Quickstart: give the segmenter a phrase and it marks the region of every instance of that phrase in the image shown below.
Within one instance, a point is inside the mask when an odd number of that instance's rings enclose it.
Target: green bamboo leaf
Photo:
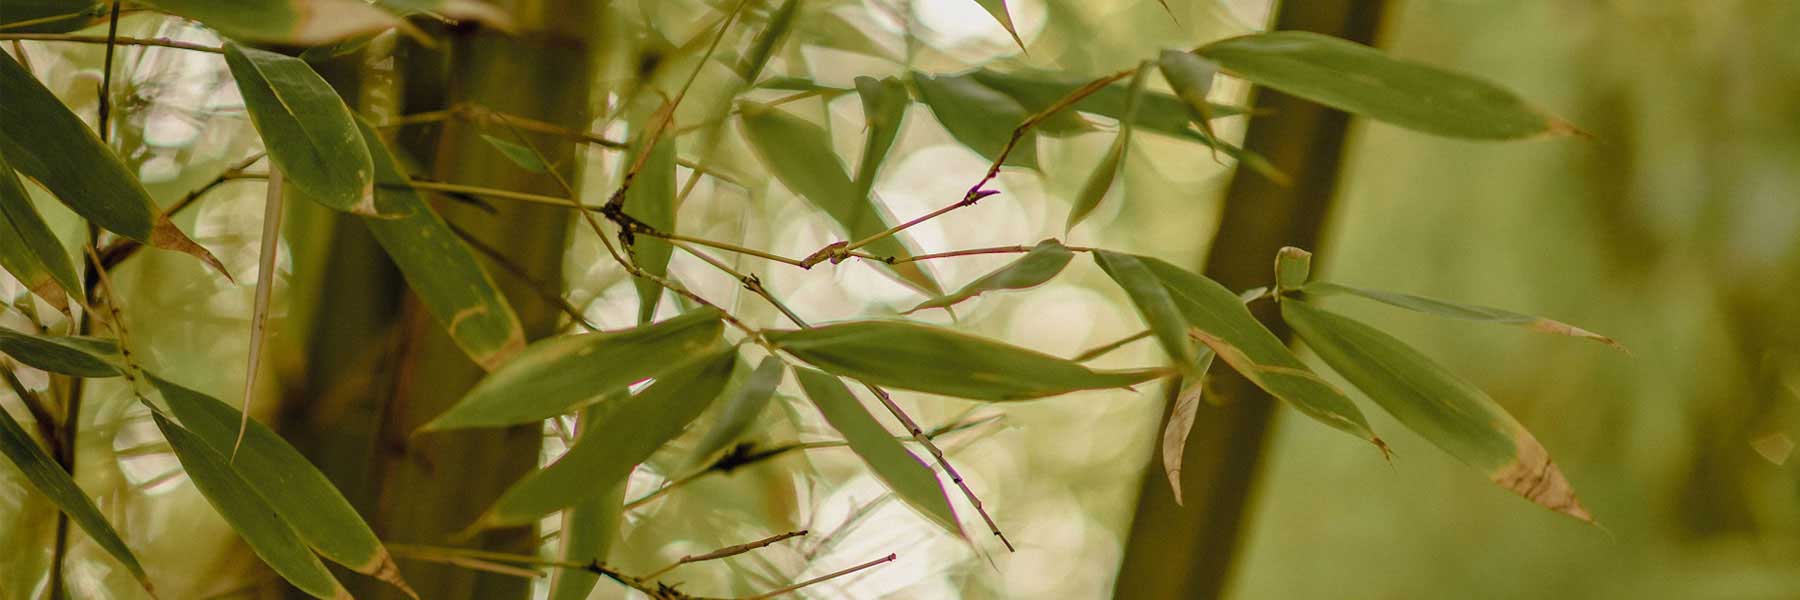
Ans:
[[[232,456],[228,467],[249,487],[309,546],[325,557],[365,575],[375,576],[412,595],[393,560],[376,535],[331,481],[302,455],[276,433],[255,420],[248,420],[241,445],[235,446],[242,414],[222,401],[155,376],[149,379],[182,427],[220,456]]]
[[[1196,378],[1205,371],[1195,369],[1199,366],[1199,356],[1188,334],[1189,325],[1184,315],[1161,280],[1133,255],[1101,250],[1092,252],[1095,263],[1125,291],[1163,348],[1188,377]]]
[[[69,336],[34,335],[0,326],[0,352],[9,355],[22,364],[49,372],[88,378],[106,378],[122,375],[120,355],[116,343],[110,340]]]
[[[26,430],[4,409],[0,407],[0,454],[4,454],[20,471],[31,486],[58,507],[98,545],[128,569],[146,591],[153,592],[152,586],[142,567],[127,545],[105,518],[93,501],[49,455],[33,441]]]
[[[601,494],[623,482],[637,465],[678,434],[710,405],[723,389],[736,363],[735,352],[727,347],[704,353],[677,370],[666,372],[647,388],[616,406],[557,461],[517,481],[470,528],[476,530],[532,523],[542,516]]]
[[[659,232],[675,232],[677,214],[675,181],[676,171],[676,145],[671,138],[655,144],[627,192],[626,208],[629,215]],[[634,236],[631,248],[638,266],[649,273],[665,277],[674,247],[665,240],[646,235]],[[632,278],[639,298],[639,322],[647,322],[652,319],[663,291],[661,285],[647,278]],[[633,165],[642,148],[641,141],[626,158]]]
[[[765,338],[779,348],[825,371],[878,385],[977,400],[998,401],[1031,399],[1090,389],[1125,388],[1165,374],[1161,370],[1095,371],[1073,361],[945,328],[904,321],[852,321],[799,330],[765,331]]]
[[[477,22],[507,33],[516,33],[516,25],[510,15],[501,7],[479,0],[374,0],[375,5],[398,16],[404,17],[422,14],[429,14],[439,18],[461,22]]]
[[[811,3],[811,7],[805,10],[796,25],[799,35],[798,39],[803,40],[807,45],[834,49],[881,59],[898,64],[904,60],[898,53],[871,37],[871,32],[852,22],[829,5],[822,3]]]
[[[322,44],[357,35],[382,31],[406,25],[396,17],[362,0],[244,0],[229,2],[214,0],[146,0],[145,3],[159,10],[198,21],[234,39],[306,46]]]
[[[537,341],[475,385],[460,401],[421,427],[419,431],[439,431],[475,427],[496,427],[535,422],[573,411],[591,403],[610,390],[622,388],[646,378],[658,377],[702,359],[721,344],[723,323],[719,311],[706,309],[694,311],[658,323],[620,331],[563,336]]]
[[[363,140],[347,106],[323,78],[301,59],[227,42],[224,47],[226,61],[242,95],[250,120],[262,137],[270,160],[297,189],[328,208],[367,216],[380,214],[373,191],[373,167],[371,153]]]
[[[905,314],[931,308],[946,308],[990,291],[1021,290],[1043,284],[1061,272],[1072,259],[1073,253],[1065,246],[1053,239],[1047,239],[1040,242],[1022,257],[964,286],[955,292],[930,299],[908,310]]]
[[[525,347],[524,331],[512,307],[469,247],[460,240],[452,229],[407,182],[397,161],[372,127],[358,118],[358,126],[373,159],[377,187],[375,191],[377,209],[385,215],[398,214],[400,218],[363,218],[364,224],[394,262],[429,313],[444,327],[458,347],[479,365],[491,372]]]
[[[208,501],[258,556],[286,581],[313,597],[326,599],[347,598],[348,594],[292,527],[280,517],[272,506],[235,471],[225,457],[193,433],[170,421],[161,414],[152,412],[153,420],[170,445],[189,478]]]
[[[854,82],[864,112],[867,135],[864,147],[854,179],[859,197],[869,197],[879,169],[897,137],[907,108],[911,101],[904,85],[897,78],[889,77],[878,80],[870,77],[858,76]]]
[[[1207,138],[1218,139],[1210,124],[1213,117],[1212,104],[1207,101],[1217,69],[1216,65],[1191,53],[1165,49],[1159,56],[1158,65],[1160,71],[1175,93],[1187,106],[1193,122],[1198,125]]]
[[[692,452],[692,467],[698,467],[729,446],[743,438],[769,404],[785,373],[785,365],[778,357],[770,356],[764,358],[752,372],[741,383],[725,402],[717,419]]]
[[[838,377],[812,369],[798,368],[795,375],[805,393],[832,427],[844,436],[850,447],[885,485],[921,515],[959,538],[964,537],[964,533],[941,484],[931,469],[910,452],[874,418]]]
[[[832,149],[829,136],[823,128],[785,112],[753,104],[743,104],[742,123],[746,139],[770,171],[789,189],[829,215],[843,227],[849,237],[859,240],[886,231],[893,223],[872,196],[858,194],[856,185],[846,173],[843,163]],[[928,294],[942,294],[941,286],[919,264],[910,262],[897,264],[874,263],[908,285]],[[913,252],[902,234],[895,234],[867,245],[863,249],[881,256],[901,258],[912,256]]]
[[[109,14],[110,2],[101,2],[90,0],[7,0],[4,10],[0,10],[0,30],[9,33],[66,33],[104,22]]]
[[[1277,338],[1257,321],[1239,297],[1212,279],[1192,273],[1154,257],[1136,256],[1165,286],[1192,329],[1190,333],[1205,342],[1209,337],[1216,342],[1207,345],[1236,370],[1274,396],[1286,402],[1310,418],[1370,442],[1386,452],[1386,447],[1370,428],[1363,414],[1348,397],[1316,376]]]
[[[854,89],[838,87],[822,84],[814,80],[800,77],[784,76],[779,76],[762,80],[752,87],[758,89],[766,89],[816,93],[828,100],[855,91]]]
[[[1174,498],[1178,505],[1184,504],[1180,479],[1186,445],[1191,434],[1205,386],[1205,373],[1210,367],[1216,355],[1209,350],[1201,350],[1194,372],[1201,375],[1186,378],[1171,407],[1170,415],[1161,438],[1161,455],[1165,474],[1171,485]]]
[[[754,83],[791,29],[800,4],[799,0],[785,0],[780,7],[771,14],[768,24],[756,35],[747,51],[741,58],[736,70],[745,82]]]
[[[1305,286],[1310,278],[1310,269],[1311,253],[1299,248],[1289,246],[1281,248],[1278,252],[1275,265],[1275,293],[1281,294],[1291,291],[1299,291]]]
[[[1515,326],[1539,332],[1588,339],[1624,350],[1624,346],[1611,338],[1588,330],[1555,320],[1489,307],[1456,303],[1425,297],[1407,294],[1360,288],[1321,281],[1313,281],[1299,289],[1308,296],[1353,295],[1401,308],[1442,317]]]
[[[914,73],[912,80],[920,95],[921,101],[930,107],[940,124],[957,141],[991,161],[996,158],[1012,137],[1014,130],[1032,114],[1018,101],[968,76],[936,76]],[[1026,131],[1003,162],[1004,165],[1038,169],[1036,131]]]
[[[618,538],[624,510],[626,482],[621,480],[595,496],[582,500],[564,511],[557,557],[564,561],[587,563],[591,561],[607,563],[610,550]],[[583,569],[557,569],[551,575],[549,600],[584,600],[599,580],[599,574]],[[631,397],[627,388],[621,388],[608,393],[600,402],[583,410],[576,423],[577,440],[584,439],[595,431],[598,424]]]
[[[525,170],[535,173],[545,173],[548,168],[531,149],[520,144],[505,140],[486,134],[479,134],[482,139],[502,154],[506,159]]]
[[[1025,50],[1025,46],[1017,32],[1007,6],[1005,0],[974,0],[984,9],[1001,25],[1012,38],[1021,50]]]
[[[191,254],[229,278],[221,263],[204,248],[192,241],[162,214],[139,181],[104,142],[9,55],[0,59],[0,108],[0,151],[18,172],[39,182],[61,201],[90,222],[125,237],[156,247]]]
[[[1101,162],[1092,173],[1077,197],[1065,222],[1065,231],[1071,230],[1098,206],[1112,187],[1118,173],[1122,170],[1130,145],[1133,122],[1143,90],[1149,63],[1141,63],[1131,79],[1131,92],[1113,144]]]
[[[1480,390],[1405,343],[1370,326],[1288,298],[1280,303],[1283,319],[1330,366],[1411,429],[1454,456],[1484,473],[1496,484],[1546,508],[1592,523],[1592,515],[1580,504],[1572,488],[1540,442],[1497,403]]]
[[[1418,63],[1394,59],[1369,46],[1329,36],[1304,31],[1278,31],[1220,40],[1198,49],[1197,53],[1246,80],[1332,107],[1415,130],[1445,136],[1479,139],[1510,139],[1576,133],[1574,126],[1536,110],[1510,91],[1480,79]]]
[[[10,273],[29,290],[63,312],[68,312],[70,293],[81,294],[84,287],[66,250],[37,211],[16,173],[5,158],[4,149],[0,147],[0,267]]]

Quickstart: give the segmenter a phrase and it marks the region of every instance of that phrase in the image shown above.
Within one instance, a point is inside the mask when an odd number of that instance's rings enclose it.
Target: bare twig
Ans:
[[[1071,359],[1077,362],[1083,362],[1092,360],[1138,340],[1146,338],[1152,335],[1151,331],[1146,329],[1116,341],[1084,351]]]
[[[0,33],[0,40],[16,40],[105,44],[110,42],[118,45],[162,47],[218,54],[223,54],[223,48],[159,38],[114,37],[96,35],[41,33]]]
[[[739,600],[762,600],[784,594],[819,583],[840,577],[896,560],[898,555],[891,553],[884,557],[799,583],[761,594],[745,597]]]
[[[806,535],[808,530],[799,530],[779,534],[751,542],[726,547],[706,553],[695,555],[685,555],[676,561],[644,577],[644,579],[653,580],[682,565],[712,560],[734,556],[771,545],[792,538]]]

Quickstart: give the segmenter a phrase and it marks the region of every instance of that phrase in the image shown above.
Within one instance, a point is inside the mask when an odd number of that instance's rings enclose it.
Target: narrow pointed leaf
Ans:
[[[795,16],[801,2],[797,0],[784,0],[781,6],[772,13],[766,26],[759,31],[737,66],[737,72],[745,82],[754,83],[792,28]]]
[[[129,548],[99,510],[93,501],[51,457],[31,439],[26,430],[4,409],[0,407],[0,453],[18,468],[32,488],[49,500],[64,513],[98,545],[127,568],[145,590],[152,591],[152,586],[142,567]]]
[[[1002,26],[1020,48],[1024,50],[1025,46],[1017,32],[1007,6],[1005,0],[974,0],[984,9]]]
[[[670,139],[654,145],[627,192],[626,210],[629,215],[659,232],[674,232],[676,225],[676,144]],[[667,241],[646,235],[635,236],[631,247],[637,264],[641,269],[658,276],[665,276],[674,248]],[[638,322],[647,322],[652,318],[663,291],[661,285],[647,278],[634,278],[633,282],[639,298]],[[642,148],[641,142],[626,159],[634,162]]]
[[[1121,171],[1130,147],[1133,122],[1144,87],[1149,63],[1143,63],[1137,70],[1132,78],[1127,107],[1119,122],[1119,128],[1113,144],[1084,185],[1074,202],[1065,224],[1065,231],[1071,230],[1098,206],[1112,188],[1117,175]]]
[[[29,290],[58,309],[67,313],[70,293],[81,294],[83,289],[81,281],[66,250],[37,211],[24,186],[4,155],[4,148],[0,148],[0,267],[10,273]]]
[[[243,0],[232,2],[221,2],[217,0],[145,0],[148,4],[162,11],[198,21],[235,39],[279,43],[304,46],[317,45],[361,34],[378,32],[404,25],[398,18],[361,0]]]
[[[1457,458],[1483,472],[1498,485],[1544,507],[1586,522],[1593,520],[1541,443],[1501,406],[1477,388],[1403,342],[1368,325],[1292,300],[1280,302],[1283,318],[1319,357],[1408,427]]]
[[[945,328],[903,321],[852,321],[799,330],[767,331],[765,337],[779,348],[827,372],[878,385],[977,400],[998,401],[1031,399],[1083,390],[1128,387],[1165,374],[1158,370],[1111,371],[1091,369],[1069,360]]]
[[[362,215],[380,215],[373,192],[373,167],[371,154],[343,100],[304,60],[228,42],[225,46],[225,60],[236,82],[253,125],[262,137],[270,160],[298,190],[329,208]]]
[[[1016,290],[1027,289],[1045,283],[1061,272],[1072,259],[1073,253],[1065,246],[1053,239],[1047,239],[1040,242],[1022,257],[966,285],[952,293],[930,299],[908,310],[905,314],[931,308],[946,308],[990,291]]]
[[[1286,402],[1310,418],[1385,448],[1370,428],[1364,415],[1349,398],[1321,380],[1311,382],[1306,376],[1318,379],[1283,343],[1257,321],[1238,296],[1211,279],[1192,273],[1154,257],[1136,256],[1138,260],[1161,280],[1191,327],[1221,342],[1228,350],[1209,344],[1228,364],[1272,395]],[[1242,364],[1232,362],[1231,353],[1243,355]]]
[[[191,254],[221,273],[226,271],[213,255],[186,236],[163,215],[139,181],[104,142],[9,55],[0,60],[0,123],[0,151],[18,172],[37,181],[71,209],[94,224],[125,237],[156,247]]]
[[[1194,370],[1201,376],[1186,378],[1172,405],[1170,415],[1161,438],[1161,456],[1165,473],[1172,487],[1172,493],[1178,505],[1184,504],[1180,478],[1186,445],[1196,419],[1205,384],[1204,375],[1216,355],[1208,350],[1202,352]]]
[[[743,109],[742,122],[746,139],[770,171],[789,189],[832,217],[854,241],[888,230],[893,220],[885,215],[872,196],[857,193],[858,187],[846,173],[844,166],[832,148],[829,136],[823,128],[780,110],[746,104]],[[874,263],[907,284],[927,294],[942,294],[941,286],[917,263],[886,264]],[[910,257],[913,253],[901,233],[886,237],[864,247],[866,251],[885,257]]]
[[[265,204],[260,242],[258,270],[246,363],[246,374],[241,398],[244,406],[236,440],[226,455],[234,459],[250,421],[249,415],[260,370],[260,363],[265,340],[275,279],[282,219],[284,214],[284,175],[278,167],[272,167],[265,188]]]
[[[624,388],[643,379],[657,377],[702,359],[710,350],[722,344],[722,320],[718,311],[704,308],[659,323],[620,331],[562,336],[536,342],[474,386],[460,401],[422,427],[420,431],[438,431],[474,427],[498,427],[534,422],[575,411],[614,389]]]
[[[929,106],[944,129],[959,142],[991,161],[996,158],[1012,137],[1013,131],[1033,113],[1017,100],[970,77],[962,76],[934,76],[914,73],[913,81],[922,101]],[[1022,135],[1004,161],[1004,165],[1038,169],[1036,132],[1028,130]]]
[[[518,317],[489,274],[481,266],[475,254],[414,189],[404,185],[407,180],[390,151],[371,127],[359,119],[358,126],[375,163],[376,204],[384,215],[403,215],[398,218],[363,218],[363,222],[390,257],[432,317],[444,327],[458,347],[476,363],[490,372],[525,347],[524,333]]]
[[[850,447],[885,485],[921,515],[959,538],[964,534],[941,483],[929,467],[910,452],[874,418],[838,377],[812,369],[798,368],[795,375],[805,393],[832,427],[844,436]]]
[[[1375,48],[1334,37],[1304,31],[1278,31],[1225,39],[1200,48],[1197,53],[1246,80],[1328,106],[1419,131],[1445,136],[1478,139],[1513,139],[1575,132],[1571,125],[1540,112],[1507,89],[1473,77],[1414,62],[1391,58]]]
[[[693,454],[695,464],[710,460],[718,453],[745,436],[769,404],[785,373],[785,364],[777,356],[767,356],[758,365],[726,400],[716,421],[695,447]]]
[[[544,173],[549,169],[530,148],[517,143],[486,134],[480,134],[481,138],[508,160],[521,168],[534,173]]]
[[[563,522],[558,539],[558,559],[565,561],[588,563],[592,561],[609,563],[609,552],[618,538],[624,509],[626,482],[620,480],[595,496],[583,500],[563,511]],[[584,600],[599,581],[599,574],[583,569],[556,569],[551,575],[549,600]],[[629,389],[621,388],[608,393],[600,402],[583,410],[576,423],[578,440],[593,433],[598,423],[630,397]]]
[[[1515,326],[1539,332],[1588,339],[1623,350],[1624,346],[1609,337],[1559,321],[1485,306],[1463,304],[1414,295],[1361,288],[1320,281],[1305,284],[1301,291],[1310,296],[1353,295],[1401,308],[1442,317]]]
[[[622,483],[632,470],[679,433],[714,401],[727,382],[736,363],[735,353],[727,348],[705,353],[679,370],[669,372],[641,392],[617,405],[556,462],[527,476],[509,488],[495,504],[488,509],[472,528],[483,529],[531,523],[544,515],[574,505]]]
[[[1093,253],[1095,261],[1127,294],[1164,350],[1189,378],[1196,378],[1205,371],[1196,371],[1199,362],[1197,352],[1188,334],[1189,324],[1168,290],[1150,269],[1132,255],[1096,249]]]
[[[345,598],[349,595],[290,525],[280,517],[271,505],[232,468],[225,457],[193,433],[170,421],[161,414],[152,412],[153,419],[170,445],[189,478],[208,501],[258,556],[286,581],[313,597],[327,599]]]
[[[107,378],[121,375],[119,352],[115,342],[103,339],[66,336],[35,335],[0,326],[0,352],[9,355],[22,364],[49,372],[88,378]]]
[[[364,574],[375,576],[411,593],[392,558],[366,522],[325,475],[275,432],[253,420],[248,420],[240,445],[236,445],[242,413],[220,400],[151,375],[150,380],[182,427],[219,456],[230,456],[229,468],[264,501],[308,545],[326,558]]]
[[[867,137],[854,179],[859,197],[869,197],[879,169],[897,137],[907,108],[911,101],[904,85],[897,79],[890,77],[878,80],[873,78],[860,76],[855,79],[855,85],[864,113]]]
[[[1159,56],[1157,63],[1160,71],[1175,93],[1187,106],[1193,121],[1208,138],[1217,139],[1210,122],[1214,116],[1212,104],[1207,101],[1217,69],[1216,65],[1189,52],[1165,50]]]

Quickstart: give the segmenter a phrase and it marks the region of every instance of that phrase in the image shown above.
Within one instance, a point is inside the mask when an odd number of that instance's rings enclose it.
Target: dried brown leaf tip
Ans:
[[[1595,523],[1591,514],[1579,501],[1572,486],[1557,466],[1552,462],[1546,449],[1528,432],[1520,429],[1515,436],[1515,460],[1492,473],[1489,478],[1498,485],[1550,510],[1571,516],[1584,522]]]

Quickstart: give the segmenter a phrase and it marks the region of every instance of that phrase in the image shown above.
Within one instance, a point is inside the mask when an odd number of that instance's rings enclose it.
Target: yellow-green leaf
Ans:
[[[952,75],[935,76],[914,73],[912,79],[922,102],[929,106],[944,129],[960,143],[991,161],[996,158],[1012,137],[1013,131],[1032,114],[1019,101],[968,76]],[[1002,164],[1033,169],[1038,168],[1036,131],[1027,130],[1019,139]]]
[[[1275,292],[1279,294],[1302,289],[1310,278],[1310,269],[1311,253],[1299,248],[1289,246],[1281,248],[1278,252],[1275,265]]]
[[[0,326],[0,352],[9,355],[22,364],[46,371],[86,378],[107,378],[121,375],[119,352],[114,341],[95,338],[67,336],[35,335]]]
[[[1025,46],[1017,31],[1007,6],[1005,0],[974,0],[984,9],[1002,26],[1020,48],[1024,50]]]
[[[307,46],[326,43],[361,34],[381,31],[403,25],[398,18],[362,0],[239,0],[228,2],[217,0],[146,0],[145,3],[163,11],[198,21],[234,39]]]
[[[58,309],[67,312],[70,293],[81,294],[83,289],[81,281],[66,250],[37,211],[16,173],[5,158],[4,148],[0,148],[0,265],[28,289]]]
[[[170,445],[189,478],[208,501],[258,556],[286,581],[313,597],[325,599],[347,598],[348,594],[291,526],[278,515],[274,508],[235,471],[225,457],[193,433],[153,411],[153,420]]]
[[[373,192],[373,167],[371,155],[346,105],[331,87],[304,60],[228,42],[224,45],[226,62],[238,86],[251,122],[263,139],[270,160],[296,189],[329,208],[364,215],[380,215]]]
[[[1143,90],[1149,63],[1142,63],[1132,77],[1126,109],[1119,122],[1119,128],[1112,146],[1091,174],[1076,198],[1065,223],[1065,231],[1071,230],[1098,206],[1112,188],[1117,175],[1121,171],[1130,147],[1133,122]]]
[[[768,23],[753,39],[748,50],[741,58],[736,70],[744,82],[754,83],[791,29],[800,4],[800,0],[786,0],[771,15]]]
[[[594,497],[583,500],[564,510],[557,555],[560,560],[583,563],[594,561],[607,563],[610,550],[619,536],[625,502],[626,482],[621,480]],[[585,600],[599,580],[599,574],[583,569],[556,569],[551,575],[549,600]],[[598,403],[583,410],[576,424],[577,440],[590,435],[607,415],[630,397],[628,390],[623,388],[612,391]]]
[[[1555,320],[1489,307],[1456,303],[1415,295],[1360,288],[1315,280],[1300,289],[1308,296],[1354,295],[1404,309],[1449,318],[1514,326],[1545,333],[1588,339],[1624,350],[1623,346],[1611,338],[1588,330]]]
[[[743,380],[725,402],[716,420],[692,452],[692,466],[698,466],[729,446],[743,438],[769,404],[785,373],[785,365],[778,357],[768,356]]]
[[[735,352],[726,347],[699,354],[699,358],[674,371],[669,371],[640,393],[622,401],[609,411],[558,460],[516,482],[472,526],[472,530],[532,523],[540,517],[601,494],[624,481],[633,469],[680,432],[706,409],[722,391],[736,363]]]
[[[896,138],[911,100],[905,87],[897,78],[889,77],[878,80],[871,77],[859,76],[854,81],[865,117],[866,139],[854,180],[859,197],[869,197],[879,169]]]
[[[777,109],[745,103],[741,119],[746,139],[770,171],[789,189],[832,217],[852,239],[859,240],[887,230],[892,222],[872,196],[859,194],[857,186],[846,173],[843,163],[833,150],[827,131],[817,125]],[[876,262],[877,266],[922,292],[934,295],[943,293],[938,284],[918,263],[887,264]],[[862,249],[880,256],[901,258],[910,257],[913,253],[902,232],[866,245]]]
[[[1207,101],[1217,69],[1216,65],[1189,52],[1165,50],[1159,54],[1158,67],[1171,88],[1188,108],[1193,121],[1209,139],[1218,139],[1209,122],[1214,116],[1212,104]]]
[[[66,205],[91,222],[114,233],[159,248],[183,252],[194,256],[224,274],[224,268],[211,253],[191,240],[159,212],[152,198],[109,146],[9,55],[0,58],[0,125],[0,151],[18,172],[39,182]]]
[[[1481,391],[1428,357],[1395,338],[1365,324],[1289,299],[1281,301],[1282,317],[1320,358],[1409,428],[1457,458],[1483,472],[1498,485],[1548,509],[1591,523],[1592,517],[1579,502],[1571,486],[1539,441],[1502,407]]]
[[[1096,250],[1092,253],[1095,263],[1126,292],[1158,341],[1171,358],[1188,377],[1197,377],[1204,372],[1198,370],[1198,355],[1188,334],[1189,324],[1162,281],[1134,256],[1105,250]]]
[[[1476,139],[1512,139],[1575,132],[1575,128],[1530,106],[1512,92],[1487,81],[1419,63],[1394,59],[1371,47],[1335,37],[1300,31],[1278,31],[1231,38],[1212,43],[1197,50],[1199,55],[1252,82],[1345,111],[1431,134]]]
[[[329,479],[274,431],[254,420],[248,420],[241,445],[235,445],[242,413],[218,399],[151,375],[150,380],[182,427],[220,456],[232,456],[228,466],[276,512],[306,544],[325,557],[358,572],[377,577],[411,593],[391,556],[376,535]]]
[[[0,454],[4,454],[20,471],[32,487],[60,509],[98,545],[122,564],[147,591],[154,591],[142,567],[126,544],[102,514],[91,498],[80,488],[68,473],[31,439],[28,433],[4,408],[0,408]]]
[[[930,468],[910,452],[872,416],[840,379],[827,373],[799,367],[795,375],[805,393],[832,427],[844,436],[850,447],[885,485],[921,515],[959,538],[964,534],[940,482]]]
[[[779,348],[827,372],[879,385],[978,400],[997,401],[1032,399],[1083,390],[1128,387],[1165,374],[1155,369],[1123,371],[1094,370],[1069,360],[945,328],[904,321],[852,321],[799,330],[767,331],[764,336]]]
[[[444,327],[458,347],[480,366],[491,371],[525,347],[524,332],[516,314],[489,274],[482,268],[473,251],[457,237],[452,229],[407,182],[397,161],[376,132],[359,118],[358,127],[374,161],[376,188],[375,193],[377,209],[385,215],[398,214],[399,218],[363,218],[364,224],[393,261],[433,318]]]
[[[676,166],[676,143],[672,138],[655,143],[628,191],[625,207],[627,214],[659,232],[672,233],[676,228],[677,198],[675,186]],[[632,247],[637,266],[649,273],[664,277],[674,249],[667,241],[647,235],[634,236]],[[652,318],[663,291],[661,285],[647,278],[632,279],[639,298],[638,322],[647,322]],[[642,150],[643,138],[626,157],[627,164],[633,164]]]
[[[476,384],[460,401],[419,429],[424,432],[476,427],[499,427],[534,422],[575,411],[609,392],[647,378],[657,377],[694,363],[722,344],[722,315],[712,308],[693,311],[659,323],[620,331],[562,336],[538,341]]]
[[[544,173],[549,169],[533,150],[520,144],[505,140],[486,134],[479,134],[482,139],[503,155],[506,159],[525,170],[536,173]]]
[[[966,285],[952,293],[930,299],[908,310],[906,314],[930,308],[946,308],[989,291],[1016,290],[1031,288],[1046,282],[1061,272],[1072,259],[1073,253],[1065,246],[1053,239],[1047,239],[1040,242],[1022,257]]]

